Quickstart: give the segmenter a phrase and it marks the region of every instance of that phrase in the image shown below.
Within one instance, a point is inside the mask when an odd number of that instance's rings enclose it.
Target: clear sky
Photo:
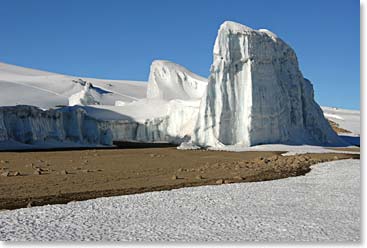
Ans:
[[[313,82],[317,102],[322,105],[359,109],[360,99],[360,87],[359,0],[207,0],[186,0],[182,1],[168,0],[58,0],[0,0],[0,61],[18,65],[71,75],[114,79],[147,80],[151,62],[155,59],[162,59],[174,61],[207,78],[212,60],[212,50],[217,31],[221,23],[226,20],[236,21],[256,29],[263,28],[271,30],[293,47],[297,54],[303,75]]]

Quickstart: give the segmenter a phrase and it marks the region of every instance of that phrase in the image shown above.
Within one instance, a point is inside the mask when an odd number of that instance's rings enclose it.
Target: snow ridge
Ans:
[[[152,64],[150,70],[149,80],[147,88],[147,98],[157,98],[167,100],[177,99],[182,100],[186,100],[199,99],[202,97],[207,85],[207,79],[199,76],[190,71],[184,67],[175,63],[169,61],[159,60],[155,60]]]

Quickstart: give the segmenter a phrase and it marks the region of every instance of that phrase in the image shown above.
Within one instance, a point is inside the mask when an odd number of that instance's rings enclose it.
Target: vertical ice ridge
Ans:
[[[219,29],[213,52],[213,62],[206,95],[202,100],[199,112],[199,118],[192,139],[194,144],[205,147],[216,147],[226,145],[241,145],[248,146],[271,143],[294,144],[330,145],[339,145],[344,143],[334,132],[324,117],[320,108],[314,100],[313,89],[311,83],[304,79],[299,67],[295,52],[272,32],[265,30],[257,31],[243,25],[232,22],[225,22]]]

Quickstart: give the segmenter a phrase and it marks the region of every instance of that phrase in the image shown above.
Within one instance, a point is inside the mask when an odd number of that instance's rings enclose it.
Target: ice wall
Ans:
[[[182,100],[186,100],[199,99],[202,97],[207,85],[207,79],[199,76],[193,73],[184,67],[180,65],[176,64],[172,62],[160,60],[156,60],[151,64],[149,79],[147,89],[147,98],[157,98],[167,100],[177,99]]]
[[[6,142],[13,141],[25,144],[34,145],[51,144],[57,147],[82,144],[85,145],[112,145],[114,141],[166,142],[178,144],[188,139],[187,133],[192,133],[197,116],[198,102],[182,102],[173,101],[169,108],[169,114],[163,117],[148,119],[143,122],[131,120],[102,120],[89,116],[83,108],[78,106],[74,107],[68,107],[56,110],[42,110],[33,106],[21,105],[9,107],[0,107],[0,142]]]
[[[50,110],[44,111],[36,107],[30,106],[21,106],[9,107],[0,107],[0,141],[14,141],[26,144],[40,143],[45,142],[64,142],[62,141],[76,142],[86,144],[100,144],[107,145],[111,144],[110,132],[107,126],[95,121],[95,119],[88,117],[82,109],[74,108],[67,108],[62,111],[54,110]]]
[[[213,62],[206,92],[201,103],[199,115],[192,140],[195,144],[205,147],[217,147],[227,145],[237,145],[248,146],[271,143],[294,144],[330,145],[335,145],[343,143],[333,131],[325,119],[319,106],[314,100],[312,83],[303,77],[299,69],[296,53],[284,42],[271,32],[267,30],[255,30],[240,24],[226,21],[222,24],[218,32],[213,51]]]

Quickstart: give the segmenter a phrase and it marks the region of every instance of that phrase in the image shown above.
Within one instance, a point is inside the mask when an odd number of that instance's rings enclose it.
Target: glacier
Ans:
[[[314,99],[314,94],[311,82],[303,77],[299,67],[296,55],[292,48],[271,31],[264,29],[256,30],[235,22],[226,21],[219,28],[213,51],[213,62],[211,66],[209,80],[197,75],[185,67],[166,60],[156,60],[151,63],[148,84],[131,81],[118,81],[71,77],[0,64],[0,84],[9,85],[12,79],[16,87],[31,93],[22,100],[16,99],[15,103],[20,101],[23,105],[0,107],[0,145],[15,142],[33,145],[51,143],[55,146],[84,145],[102,145],[111,146],[114,141],[165,142],[180,144],[182,149],[203,148],[248,147],[265,144],[316,145],[339,146],[348,145],[336,135],[325,118],[321,109]],[[69,106],[65,106],[66,98]],[[4,99],[8,99],[4,92]],[[43,97],[35,98],[39,94]]]
[[[168,61],[153,61],[152,65],[151,80],[146,84],[142,84],[132,81],[116,81],[108,80],[105,84],[103,80],[93,79],[77,79],[51,74],[53,77],[46,73],[24,68],[2,64],[0,68],[0,76],[4,74],[6,79],[22,81],[22,86],[43,90],[43,86],[48,87],[45,82],[50,79],[53,85],[61,77],[60,86],[72,87],[74,91],[70,91],[62,97],[68,96],[68,107],[64,105],[65,100],[57,102],[49,101],[39,106],[29,106],[35,103],[34,98],[27,105],[5,106],[0,106],[0,149],[9,149],[11,144],[23,148],[41,147],[110,146],[116,141],[153,142],[165,142],[177,144],[187,141],[195,126],[201,95],[206,87],[207,81],[184,67]],[[145,98],[139,97],[147,94],[147,88],[153,89],[157,86],[158,96],[151,94]],[[157,74],[157,71],[163,71],[168,74]],[[50,102],[57,107],[46,106]],[[46,89],[52,93],[57,91]],[[36,80],[42,83],[35,84]]]
[[[45,144],[53,147],[84,146],[93,146],[97,145],[110,146],[116,141],[147,142],[164,142],[178,145],[189,140],[190,136],[194,129],[201,100],[182,100],[178,99],[168,100],[156,98],[141,99],[130,102],[116,101],[115,106],[109,105],[100,105],[98,101],[98,95],[91,85],[86,83],[83,90],[69,97],[69,104],[73,106],[44,110],[38,107],[28,105],[6,106],[0,107],[0,149],[8,149],[7,142],[15,142],[22,144],[38,146]]]
[[[238,23],[227,21],[220,26],[213,50],[213,62],[206,92],[201,102],[198,119],[191,142],[196,145],[203,147],[221,147],[229,145],[248,146],[273,143],[286,144],[333,145],[346,145],[331,128],[324,116],[322,110],[314,100],[314,94],[312,85],[309,80],[305,79],[300,71],[296,55],[292,48],[270,31],[262,29],[257,31]]]

